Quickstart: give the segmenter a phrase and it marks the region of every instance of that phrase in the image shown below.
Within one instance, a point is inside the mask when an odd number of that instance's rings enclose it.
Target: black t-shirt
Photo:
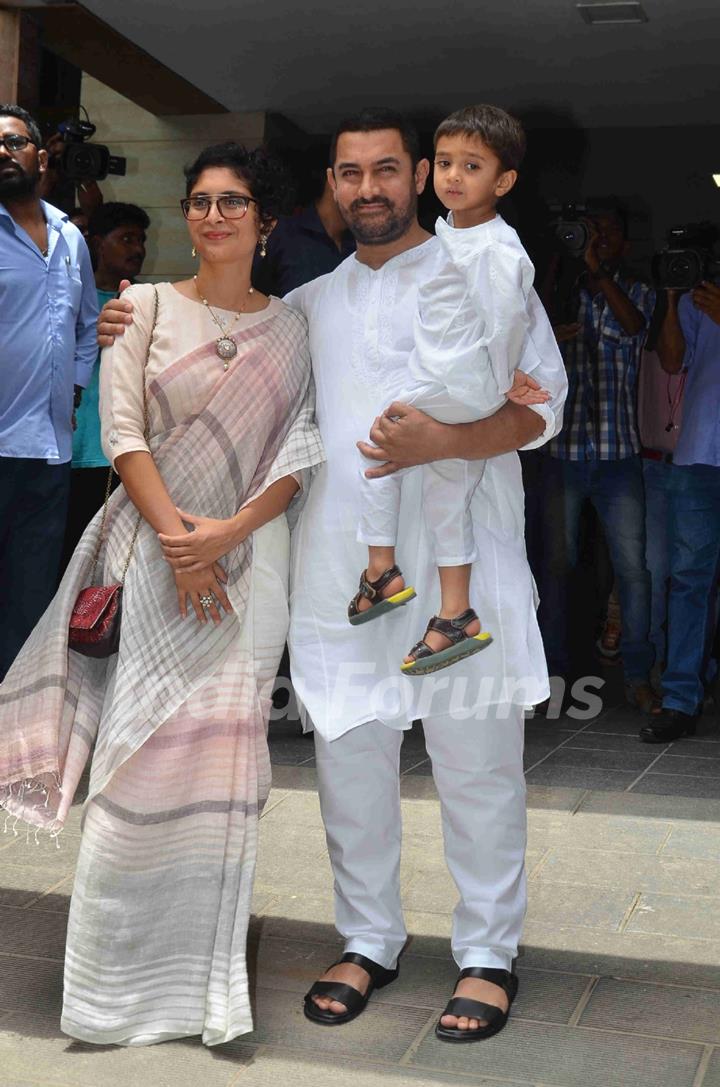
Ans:
[[[340,251],[326,232],[314,206],[309,206],[296,215],[280,217],[267,243],[267,254],[264,259],[257,253],[253,262],[252,275],[253,286],[264,293],[282,297],[291,290],[333,270],[355,250],[355,243],[349,231],[345,232]]]

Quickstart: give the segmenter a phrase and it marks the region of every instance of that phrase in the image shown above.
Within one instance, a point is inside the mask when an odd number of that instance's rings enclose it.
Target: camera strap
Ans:
[[[667,380],[668,422],[664,430],[669,433],[679,428],[676,422],[677,413],[683,397],[686,379],[686,371],[682,371],[676,388],[673,394],[671,391],[672,375],[668,373]]]

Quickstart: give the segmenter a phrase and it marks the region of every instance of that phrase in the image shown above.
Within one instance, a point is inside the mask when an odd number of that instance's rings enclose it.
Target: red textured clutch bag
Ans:
[[[83,589],[79,594],[71,615],[69,627],[69,648],[84,655],[97,658],[105,658],[117,652],[119,646],[122,590],[121,584],[106,586],[94,586]]]
[[[142,519],[138,513],[127,556],[119,583],[106,586],[90,586],[81,590],[74,605],[69,624],[68,648],[86,656],[105,659],[118,651],[120,640],[121,610],[123,583],[129,567]],[[114,469],[110,465],[101,520],[89,580],[94,581],[104,538]],[[150,428],[145,377],[158,315],[158,291],[154,288],[154,313],[143,373],[142,388],[145,441],[149,441]]]

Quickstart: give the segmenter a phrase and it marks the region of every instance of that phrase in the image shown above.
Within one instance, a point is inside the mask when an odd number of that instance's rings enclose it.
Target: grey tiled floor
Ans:
[[[720,735],[718,718],[707,714],[697,737],[657,748],[637,743],[640,717],[613,697],[594,720],[527,720],[526,761],[529,807],[529,908],[518,970],[520,990],[510,1025],[501,1035],[478,1046],[446,1046],[435,1040],[432,1027],[453,986],[456,970],[447,944],[456,892],[444,867],[438,806],[420,725],[405,736],[401,765],[405,840],[401,876],[410,940],[397,982],[376,994],[366,1012],[356,1022],[333,1031],[315,1027],[303,1018],[300,997],[340,948],[332,922],[332,885],[317,797],[312,739],[302,736],[296,722],[275,721],[269,734],[276,781],[263,817],[250,948],[257,1030],[212,1052],[193,1040],[137,1050],[99,1049],[73,1043],[58,1032],[64,935],[78,835],[76,808],[62,850],[0,833],[0,1084],[4,1087],[217,1087],[381,1087],[451,1084],[540,1087],[720,1087]]]

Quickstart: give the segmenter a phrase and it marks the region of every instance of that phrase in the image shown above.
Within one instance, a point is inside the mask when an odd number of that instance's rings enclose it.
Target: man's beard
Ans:
[[[384,245],[396,241],[407,233],[416,217],[417,207],[417,198],[413,191],[406,206],[400,209],[388,199],[379,197],[371,201],[359,199],[353,201],[349,207],[340,209],[343,216],[357,243],[364,245]],[[374,216],[370,220],[357,212],[359,208],[370,204],[376,205],[380,204],[387,208],[387,214]]]
[[[22,200],[34,196],[40,176],[38,171],[28,172],[19,167],[8,170],[4,176],[0,176],[0,200]]]

